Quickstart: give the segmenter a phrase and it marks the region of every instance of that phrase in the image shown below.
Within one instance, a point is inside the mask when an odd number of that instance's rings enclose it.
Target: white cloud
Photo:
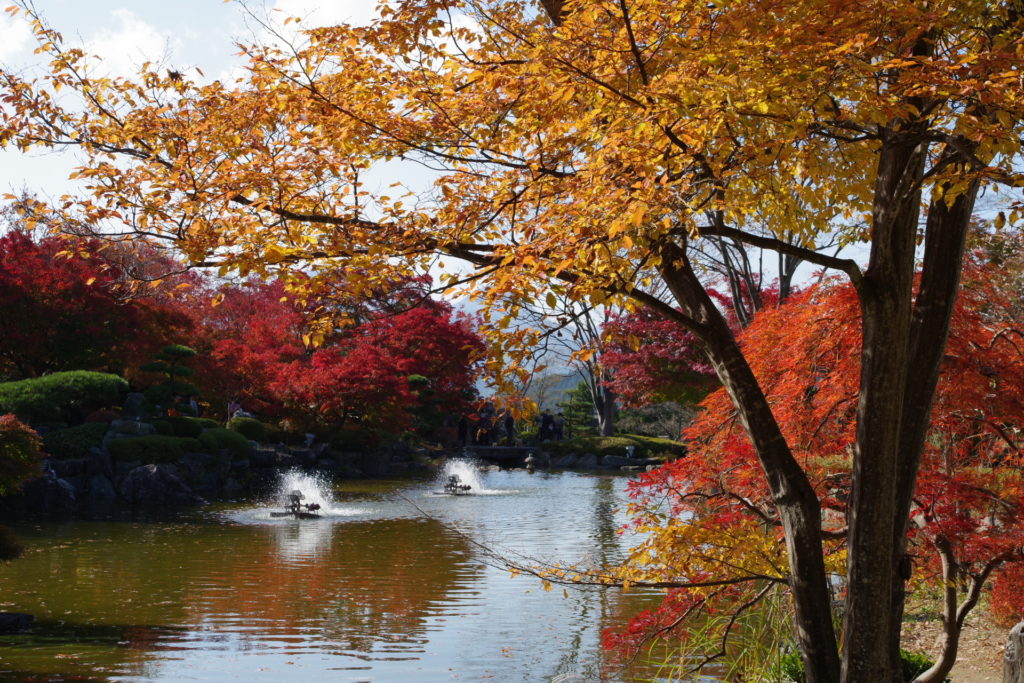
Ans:
[[[111,11],[115,21],[114,27],[100,30],[85,45],[86,51],[99,56],[101,61],[98,69],[108,75],[125,76],[133,76],[137,74],[139,65],[147,61],[162,62],[181,46],[181,42],[173,37],[169,32],[161,32],[128,9],[119,9]]]
[[[24,15],[12,16],[4,12],[0,17],[0,61],[9,61],[26,51],[33,42],[31,30]]]
[[[302,19],[300,26],[309,28],[346,23],[357,25],[367,25],[378,16],[377,8],[378,4],[375,0],[337,0],[325,4],[322,0],[276,0],[272,9],[275,21],[279,26],[287,17],[297,17]]]

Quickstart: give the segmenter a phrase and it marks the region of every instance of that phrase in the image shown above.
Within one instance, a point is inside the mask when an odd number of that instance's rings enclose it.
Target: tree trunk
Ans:
[[[778,426],[771,408],[727,324],[693,271],[684,247],[667,243],[662,252],[662,276],[684,311],[700,325],[693,330],[705,345],[706,352],[719,378],[726,389],[752,442],[767,480],[784,529],[790,568],[790,586],[793,597],[796,636],[804,663],[806,683],[833,683],[839,679],[840,665],[831,615],[831,599],[823,556],[820,503],[805,473],[793,456]]]
[[[913,312],[907,386],[905,395],[900,450],[902,457],[898,465],[896,498],[897,513],[893,520],[896,545],[891,564],[895,576],[890,631],[900,633],[904,613],[905,581],[910,578],[911,566],[905,551],[911,503],[929,424],[931,408],[940,372],[941,361],[945,350],[960,281],[966,237],[978,190],[978,183],[972,183],[950,206],[944,201],[932,202],[928,213],[925,248],[920,285]]]
[[[597,411],[598,421],[599,435],[607,437],[615,435],[617,413],[616,396],[614,392],[606,387],[602,386],[598,389],[595,399],[595,407]]]
[[[894,571],[891,561],[903,544],[896,536],[893,521],[899,513],[896,498],[898,464],[901,459],[900,442],[910,347],[911,305],[921,177],[923,173],[926,147],[921,138],[903,131],[890,131],[880,153],[875,192],[870,265],[859,288],[863,311],[861,383],[852,476],[852,491],[848,514],[848,589],[845,617],[845,643],[842,680],[850,683],[899,681],[899,631],[893,628]]]
[[[1016,625],[1010,632],[1004,656],[1004,664],[1003,683],[1024,683],[1024,621]]]

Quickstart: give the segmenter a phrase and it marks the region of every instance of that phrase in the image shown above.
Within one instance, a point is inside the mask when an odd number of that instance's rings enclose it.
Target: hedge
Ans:
[[[169,436],[175,436],[175,431],[173,425],[166,419],[158,419],[151,422],[158,435]]]
[[[43,436],[43,447],[46,452],[58,459],[66,459],[79,458],[88,456],[90,448],[101,447],[103,439],[109,427],[108,423],[100,423],[88,423],[72,427],[50,431]]]
[[[119,404],[128,387],[128,383],[118,375],[88,371],[70,371],[55,373],[36,378],[0,383],[0,413],[13,413],[23,420],[35,422],[48,421],[60,421],[64,412],[72,408],[81,411],[83,420],[87,413],[99,408]]]
[[[185,416],[172,416],[165,419],[171,424],[175,436],[198,438],[204,429],[204,425],[197,418]]]
[[[267,431],[265,425],[259,421],[253,418],[243,417],[233,417],[227,424],[228,429],[238,432],[248,440],[255,441],[259,443],[265,443],[267,438]]]
[[[207,429],[197,439],[207,452],[216,455],[223,450],[230,450],[233,459],[248,458],[252,450],[249,441],[240,433],[224,428]]]
[[[197,439],[191,438],[158,435],[154,436],[134,437],[111,440],[108,444],[108,448],[114,460],[129,462],[140,461],[144,463],[166,463],[179,461],[186,453],[202,452],[204,448]]]
[[[572,455],[595,454],[599,456],[610,455],[626,456],[629,446],[634,447],[633,456],[640,458],[657,458],[674,459],[686,455],[686,447],[683,443],[666,439],[628,434],[621,434],[613,437],[583,437],[559,442],[551,441],[541,444],[543,449],[558,455]]]

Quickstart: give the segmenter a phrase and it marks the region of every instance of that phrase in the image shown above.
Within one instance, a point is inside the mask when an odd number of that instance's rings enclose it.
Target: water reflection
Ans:
[[[617,624],[638,598],[599,591],[543,592],[536,580],[516,579],[482,563],[472,542],[454,526],[480,541],[548,559],[612,561],[624,550],[619,534],[622,479],[484,472],[480,486],[491,495],[437,497],[434,483],[378,485],[371,491],[340,491],[333,515],[319,520],[269,520],[261,508],[237,507],[174,523],[85,522],[23,526],[18,529],[30,550],[22,560],[0,567],[0,609],[32,612],[41,621],[31,634],[0,637],[0,675],[5,680],[174,680],[233,680],[254,675],[263,680],[321,679],[352,681],[547,680],[571,672],[600,677],[600,629]],[[397,489],[429,514],[429,518],[389,493]],[[606,672],[602,680],[624,680]]]

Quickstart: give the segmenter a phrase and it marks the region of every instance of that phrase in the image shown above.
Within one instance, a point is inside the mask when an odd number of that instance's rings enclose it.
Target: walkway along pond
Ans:
[[[578,680],[631,681],[641,677],[606,670],[601,661],[600,634],[652,600],[649,595],[556,587],[547,593],[536,578],[516,577],[486,564],[476,545],[447,527],[456,526],[475,541],[511,553],[546,560],[613,562],[628,549],[628,539],[618,535],[627,478],[611,475],[474,470],[462,464],[460,479],[473,486],[473,495],[439,495],[439,481],[347,481],[333,491],[315,492],[315,483],[293,476],[281,490],[301,489],[323,508],[321,520],[271,519],[279,500],[210,507],[171,521],[91,521],[24,523],[13,526],[28,549],[23,558],[0,567],[0,610],[34,613],[37,623],[29,633],[0,636],[0,679],[15,681],[129,681],[326,680],[344,682],[523,681]],[[425,518],[403,495],[430,516]]]

